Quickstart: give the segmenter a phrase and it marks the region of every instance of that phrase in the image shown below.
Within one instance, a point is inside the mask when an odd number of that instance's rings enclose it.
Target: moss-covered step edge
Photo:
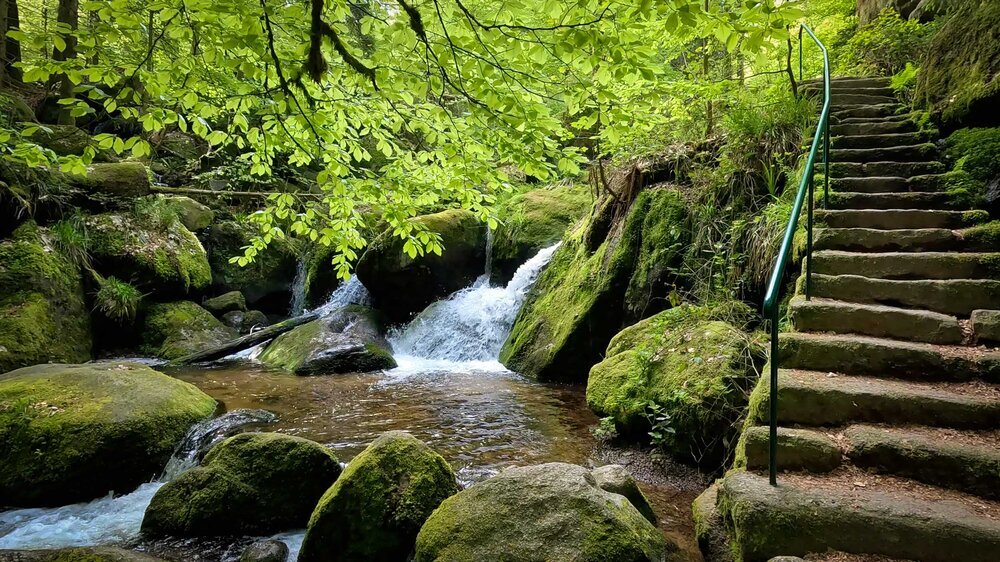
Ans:
[[[934,133],[926,131],[917,131],[915,132],[893,133],[866,133],[843,136],[836,136],[831,139],[831,148],[838,149],[869,149],[887,147],[897,147],[919,145],[932,139]]]
[[[830,167],[830,178],[855,177],[909,177],[944,173],[946,169],[943,163],[937,162],[904,162],[887,161],[883,162],[854,163],[850,162],[831,162]],[[822,162],[815,165],[816,172],[822,173],[824,169]]]
[[[922,193],[937,192],[946,188],[949,174],[929,174],[909,177],[888,176],[852,177],[830,178],[830,190],[841,193],[866,193],[870,194],[883,193]],[[816,178],[816,185],[822,185],[822,174]]]
[[[804,471],[816,473],[827,473],[840,467],[843,454],[837,443],[830,437],[821,431],[797,428],[779,427],[777,454],[779,471]],[[736,447],[735,468],[754,470],[766,470],[769,465],[769,427],[756,425],[745,428]]]
[[[858,275],[826,275],[813,273],[812,278],[812,295],[836,300],[930,310],[946,314],[967,317],[976,309],[1000,309],[1000,281],[983,279],[907,280],[874,279]],[[803,277],[799,280],[800,288],[804,281]]]
[[[817,210],[814,215],[817,223],[834,228],[866,228],[887,230],[906,229],[942,228],[956,229],[974,226],[989,221],[989,214],[982,210],[961,211],[893,209],[891,210]]]
[[[937,279],[1000,279],[1000,253],[904,252],[850,252],[835,250],[821,250],[814,253],[812,257],[813,272],[826,275],[861,275],[871,278],[906,280]]]
[[[947,229],[908,229],[886,230],[863,228],[817,228],[814,232],[814,251],[827,250],[887,252],[902,251],[908,252],[931,251],[968,252],[992,252],[1000,248],[1000,220],[958,231]]]
[[[824,332],[865,335],[880,338],[890,338],[918,342],[949,345],[956,345],[963,342],[964,336],[957,317],[925,310],[906,309],[882,305],[865,304],[818,298],[807,300],[801,295],[797,295],[789,302],[789,314],[797,332]]]
[[[873,118],[893,116],[899,113],[902,107],[899,103],[883,103],[881,104],[868,104],[852,107],[848,107],[832,108],[831,117],[831,123],[838,123],[845,119],[854,118]]]
[[[951,384],[946,389],[938,388],[933,385],[896,380],[834,374],[824,371],[813,371],[778,369],[778,422],[782,425],[829,426],[857,423],[889,423],[975,429],[992,429],[1000,418],[1000,400],[977,393],[979,383]],[[751,395],[747,419],[749,425],[767,424],[769,416],[769,370],[765,368],[764,375]]]
[[[898,162],[921,162],[932,161],[937,158],[937,146],[931,143],[913,145],[872,148],[832,148],[829,152],[830,160],[836,162],[846,162],[865,163],[891,161]]]
[[[970,199],[971,195],[965,192],[952,193],[948,192],[889,192],[875,193],[853,192],[836,192],[830,194],[827,208],[837,210],[864,209],[881,210],[904,209],[939,210],[964,210],[974,206],[977,201]]]
[[[834,124],[830,126],[830,131],[831,135],[841,137],[859,135],[888,134],[897,134],[914,132],[919,130],[915,122],[908,120],[895,120],[866,123],[850,123]]]
[[[805,489],[788,484],[771,487],[765,477],[742,471],[734,471],[718,482],[716,508],[721,529],[713,529],[703,507],[697,510],[705,522],[696,526],[699,540],[709,539],[709,530],[728,534],[736,560],[763,562],[777,556],[823,553],[829,549],[858,554],[875,554],[902,559],[918,559],[929,562],[949,562],[955,560],[974,562],[991,562],[1000,548],[1000,522],[978,515],[962,505],[944,505],[902,492],[843,490],[832,485]]]

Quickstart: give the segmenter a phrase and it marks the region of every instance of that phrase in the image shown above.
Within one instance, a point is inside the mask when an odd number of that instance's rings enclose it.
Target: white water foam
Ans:
[[[322,316],[326,316],[339,309],[351,305],[360,305],[369,306],[371,302],[370,295],[368,291],[358,278],[357,275],[353,275],[347,282],[340,285],[331,295],[327,302],[312,311]]]

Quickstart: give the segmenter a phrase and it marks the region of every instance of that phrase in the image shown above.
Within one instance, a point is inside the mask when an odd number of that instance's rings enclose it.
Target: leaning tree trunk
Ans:
[[[76,38],[75,33],[78,27],[78,0],[59,0],[57,18],[59,22],[67,25],[72,31],[72,35],[64,37],[65,43],[65,48],[61,50],[57,48],[53,52],[53,59],[57,61],[68,61],[76,57]],[[59,94],[62,99],[74,97],[74,86],[68,75],[62,74],[60,78]],[[61,106],[58,122],[63,125],[75,125],[75,117],[71,116],[71,106]]]
[[[14,65],[21,62],[20,42],[8,36],[7,32],[12,29],[19,29],[19,11],[17,0],[0,0],[0,85],[9,86],[14,86],[22,84],[22,70]]]

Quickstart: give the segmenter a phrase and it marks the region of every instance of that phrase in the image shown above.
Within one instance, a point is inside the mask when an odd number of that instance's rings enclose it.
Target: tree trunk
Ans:
[[[0,0],[0,84],[8,86],[14,86],[22,84],[22,70],[13,65],[21,62],[20,42],[7,36],[7,31],[13,29],[19,29],[20,25],[19,18],[19,11],[17,0]]]
[[[315,313],[305,315],[289,319],[236,339],[220,346],[185,356],[171,362],[175,365],[183,365],[217,360],[232,354],[265,342],[294,328],[317,319],[319,315]]]
[[[65,50],[54,49],[53,59],[59,61],[68,61],[76,58],[76,40],[75,33],[78,28],[78,0],[59,0],[57,18],[59,22],[65,24],[73,31],[74,35],[64,37],[65,43]],[[67,74],[61,74],[60,79],[59,95],[61,99],[74,98],[74,85]],[[58,122],[62,125],[75,125],[75,118],[71,114],[71,107],[64,106],[60,109]]]

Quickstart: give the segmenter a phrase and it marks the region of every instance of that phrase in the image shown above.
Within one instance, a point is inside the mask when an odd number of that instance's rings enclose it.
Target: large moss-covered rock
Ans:
[[[146,313],[143,331],[143,345],[146,352],[165,359],[175,359],[224,344],[238,337],[237,331],[225,325],[205,309],[193,302],[187,301],[179,301],[168,303],[158,303],[150,307]]]
[[[483,560],[514,560],[526,562],[562,560],[580,562],[626,561],[633,562],[657,562],[682,559],[676,545],[667,543],[662,533],[641,514],[625,497],[600,488],[590,471],[580,466],[558,463],[508,469],[445,500],[421,528],[416,545],[415,562],[475,562]]]
[[[162,559],[140,552],[114,547],[73,547],[53,550],[0,550],[0,562],[167,562]]]
[[[329,316],[304,324],[275,338],[265,349],[259,358],[262,363],[302,375],[315,375],[354,372],[367,372],[395,368],[396,363],[392,356],[389,345],[382,335],[381,325],[375,311],[361,306],[349,306],[335,312]]]
[[[56,248],[51,236],[32,222],[27,222],[16,230],[11,239],[0,241],[0,372],[49,361],[80,362],[90,359],[92,343],[89,319],[79,268],[64,257]]]
[[[51,150],[60,156],[77,155],[82,155],[87,147],[91,145],[91,137],[83,130],[73,125],[47,124],[35,131],[30,140],[43,147]]]
[[[302,438],[274,433],[244,433],[225,440],[210,451],[201,465],[182,474],[158,490],[147,508],[142,524],[143,532],[153,536],[201,536],[266,534],[305,526],[318,500],[340,475],[341,468],[335,455],[322,445]]]
[[[207,206],[186,196],[169,196],[163,198],[167,203],[177,208],[180,221],[186,228],[192,231],[197,231],[202,230],[210,226],[214,220],[215,214],[213,210]]]
[[[755,380],[755,365],[763,355],[763,346],[726,320],[739,314],[739,307],[700,308],[683,305],[660,313],[625,329],[613,338],[607,350],[606,359],[591,368],[586,394],[589,407],[599,415],[612,417],[621,432],[634,435],[650,431],[650,405],[655,404],[659,414],[667,416],[656,430],[663,435],[661,445],[675,457],[687,462],[698,462],[708,468],[718,468],[738,433],[739,421],[744,417],[749,391]]]
[[[665,306],[688,238],[687,211],[681,194],[674,189],[660,188],[642,191],[628,210],[622,225],[615,225],[616,208],[606,201],[601,202],[588,223],[577,228],[557,251],[533,287],[501,352],[500,361],[512,370],[544,380],[584,381],[592,365],[598,362],[611,337],[625,324],[657,312]]]
[[[395,431],[383,434],[364,451],[352,460],[334,485],[323,495],[310,519],[298,558],[298,562],[377,561],[405,560],[412,551],[419,530],[430,515],[444,500],[459,491],[453,471],[443,458],[408,433]]]
[[[137,162],[122,162],[118,163],[96,163],[88,166],[86,176],[68,176],[69,183],[82,191],[86,198],[105,205],[120,206],[132,203],[134,198],[146,196],[150,194],[151,183],[148,171],[144,164]]]
[[[96,269],[106,276],[112,275],[120,279],[132,280],[142,290],[155,293],[159,296],[175,296],[205,289],[211,284],[212,278],[206,253],[199,240],[173,214],[162,217],[151,217],[139,212],[107,213],[87,217],[86,223],[90,249]]]
[[[394,321],[403,321],[418,313],[431,303],[471,284],[485,269],[487,227],[470,211],[454,209],[420,217],[414,221],[429,231],[440,234],[444,248],[441,256],[431,253],[412,258],[403,250],[404,241],[390,231],[384,232],[375,239],[361,258],[357,266],[357,275],[371,294],[376,306]]]
[[[559,241],[570,227],[588,212],[592,203],[592,196],[588,189],[570,186],[538,189],[519,194],[503,205],[500,211],[502,221],[494,235],[492,254],[492,266],[494,278],[501,281],[509,280],[518,267],[542,249]]]
[[[292,296],[292,288],[297,272],[297,254],[292,242],[286,239],[273,240],[266,249],[257,254],[253,262],[245,266],[229,262],[230,258],[244,255],[244,247],[249,246],[253,237],[257,232],[254,226],[236,221],[223,221],[213,224],[208,228],[204,239],[212,274],[213,290],[220,293],[236,290],[242,291],[249,306],[270,313],[287,314]]]
[[[949,130],[964,126],[1000,125],[1000,37],[1000,3],[990,1],[973,0],[966,2],[960,2],[935,35],[925,59],[921,61],[915,100],[938,113],[945,128]]]
[[[169,377],[142,365],[123,363],[97,363],[79,365],[51,364],[22,368],[0,376],[0,450],[4,451],[0,471],[0,504],[20,506],[41,506],[62,505],[99,497],[111,491],[125,493],[159,475],[167,461],[192,424],[211,415],[216,407],[215,401],[192,385]]]
[[[226,313],[236,311],[246,311],[246,302],[244,297],[240,291],[231,291],[218,296],[204,300],[202,306],[214,314],[221,316]]]

